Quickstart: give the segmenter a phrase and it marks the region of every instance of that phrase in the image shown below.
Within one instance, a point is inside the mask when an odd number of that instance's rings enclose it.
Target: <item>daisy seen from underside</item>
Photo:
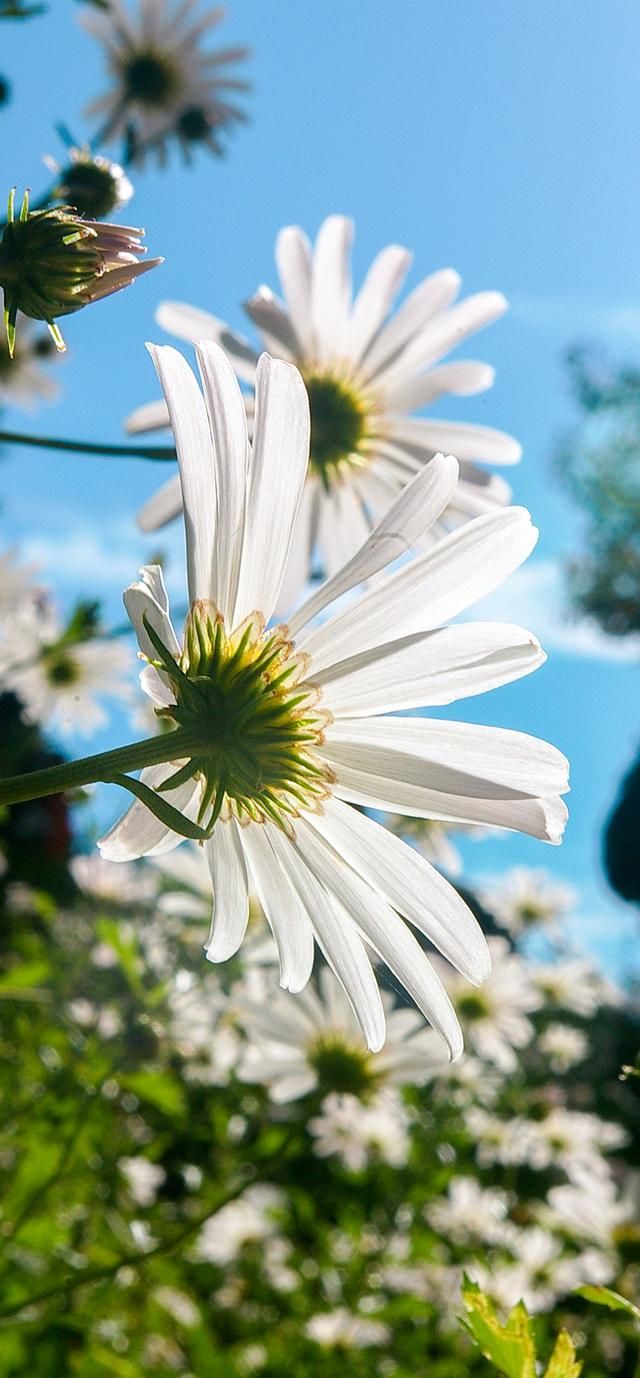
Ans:
[[[263,285],[245,306],[259,332],[260,348],[297,364],[308,390],[311,418],[310,462],[279,605],[291,607],[309,574],[317,550],[323,571],[330,576],[353,554],[403,486],[439,451],[454,453],[460,462],[460,480],[449,504],[431,530],[432,537],[452,526],[509,501],[510,491],[502,479],[482,468],[483,461],[510,465],[520,459],[520,445],[509,435],[474,423],[441,420],[412,414],[448,395],[458,396],[482,392],[492,385],[493,369],[475,360],[442,361],[468,337],[502,315],[508,303],[499,291],[481,292],[456,303],[461,278],[453,269],[440,270],[421,282],[393,315],[393,306],[411,262],[409,250],[391,244],[376,257],[358,294],[352,298],[350,258],[353,224],[346,216],[332,215],[323,222],[313,248],[299,226],[284,227],[275,248],[283,299]],[[254,389],[258,351],[210,313],[178,302],[163,302],[156,319],[169,332],[188,341],[214,338],[227,350],[239,378]],[[153,496],[140,513],[142,528],[153,529],[178,515],[181,503],[179,479],[173,478]],[[169,422],[164,404],[144,406],[129,419],[130,431],[147,430]],[[251,424],[255,395],[249,391],[246,402]]]
[[[181,643],[172,626],[160,569],[149,566],[123,596],[145,662],[141,683],[176,734],[176,758],[142,771],[143,786],[203,827],[214,896],[213,922],[206,950],[211,961],[222,961],[239,949],[247,926],[250,890],[257,895],[278,945],[283,987],[299,992],[311,974],[315,940],[344,987],[372,1051],[384,1042],[384,1011],[367,948],[383,960],[457,1056],[462,1047],[458,1021],[433,967],[404,920],[418,928],[466,977],[477,983],[488,974],[487,948],[475,918],[453,888],[417,853],[351,804],[457,821],[498,824],[557,843],[566,818],[567,763],[555,748],[519,732],[390,713],[449,702],[518,678],[539,666],[544,656],[532,634],[510,625],[447,622],[503,580],[529,553],[537,537],[526,511],[514,508],[478,517],[404,564],[332,615],[330,604],[407,552],[447,507],[455,490],[458,465],[452,457],[436,457],[398,497],[384,519],[349,563],[309,599],[287,625],[271,625],[308,467],[309,416],[305,387],[295,367],[264,355],[258,367],[253,445],[248,445],[245,406],[230,363],[218,345],[204,342],[198,350],[204,395],[184,359],[174,349],[151,347],[172,419],[183,491],[190,607]],[[118,861],[172,849],[182,839],[139,799],[100,843],[105,858]]]
[[[220,134],[246,117],[235,101],[235,93],[247,90],[247,83],[232,72],[236,63],[246,58],[248,49],[238,46],[206,52],[202,46],[203,37],[222,20],[224,9],[208,7],[196,15],[198,0],[140,0],[132,7],[120,0],[110,0],[104,11],[82,15],[82,25],[103,45],[112,87],[91,104],[86,113],[103,121],[102,140],[126,139],[132,160],[141,162],[150,150],[164,160],[168,141],[176,140],[187,158],[198,144],[208,146],[215,154],[221,154]]]

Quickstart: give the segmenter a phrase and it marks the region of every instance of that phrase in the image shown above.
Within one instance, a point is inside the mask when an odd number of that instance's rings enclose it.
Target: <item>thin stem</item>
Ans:
[[[99,442],[78,441],[51,437],[44,437],[12,431],[0,430],[0,443],[21,444],[27,446],[74,453],[119,458],[136,458],[163,462],[175,460],[176,456],[175,448],[171,446],[150,447],[133,444],[110,444]]]
[[[114,777],[152,765],[166,763],[192,754],[198,748],[198,740],[182,728],[119,748],[55,766],[10,777],[0,778],[0,804],[15,804],[99,782],[106,783],[113,782]]]

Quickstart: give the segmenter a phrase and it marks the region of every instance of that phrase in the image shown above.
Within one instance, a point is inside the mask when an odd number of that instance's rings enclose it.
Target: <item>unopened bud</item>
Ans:
[[[29,212],[28,192],[24,196],[19,217],[14,216],[14,194],[12,190],[8,204],[8,220],[0,241],[0,283],[4,297],[4,318],[10,355],[14,352],[17,312],[47,323],[57,348],[63,352],[66,346],[55,320],[127,286],[143,273],[163,261],[159,257],[140,263],[137,258],[147,250],[141,245],[142,230],[83,219],[70,207],[65,206]]]

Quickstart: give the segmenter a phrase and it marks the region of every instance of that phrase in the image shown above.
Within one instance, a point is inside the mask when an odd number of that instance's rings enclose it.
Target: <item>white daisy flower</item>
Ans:
[[[563,1106],[554,1106],[543,1120],[520,1120],[519,1136],[521,1160],[539,1171],[553,1166],[562,1168],[570,1179],[582,1181],[586,1172],[599,1179],[609,1175],[603,1155],[625,1146],[629,1136],[622,1126],[614,1122],[605,1121],[595,1114],[570,1110]]]
[[[519,955],[511,950],[506,939],[491,936],[487,941],[491,957],[491,973],[481,990],[471,991],[455,972],[436,959],[446,988],[463,1028],[467,1045],[480,1057],[495,1064],[504,1072],[514,1072],[518,1064],[514,1050],[527,1046],[535,1032],[528,1015],[542,1005],[542,999],[531,982],[528,966]]]
[[[551,1188],[548,1193],[546,1206],[541,1207],[538,1213],[540,1222],[545,1228],[555,1230],[570,1237],[588,1241],[606,1249],[613,1245],[616,1229],[634,1216],[633,1204],[619,1194],[611,1178],[598,1179],[597,1190],[594,1190],[593,1175],[578,1168],[573,1175],[573,1181]]]
[[[123,1157],[118,1160],[118,1168],[126,1179],[128,1188],[130,1193],[137,1204],[144,1207],[152,1205],[155,1201],[159,1189],[166,1179],[166,1172],[161,1166],[152,1162],[143,1155],[133,1157]]]
[[[17,551],[11,548],[0,552],[0,618],[4,619],[9,614],[14,613],[24,605],[33,603],[41,596],[42,590],[34,581],[34,567],[19,565]]]
[[[498,1188],[483,1188],[475,1178],[461,1176],[453,1178],[448,1188],[447,1196],[433,1201],[424,1208],[425,1217],[436,1231],[455,1243],[465,1245],[475,1239],[487,1244],[507,1243],[513,1231],[508,1218],[510,1199],[507,1193]]]
[[[616,1004],[620,1001],[619,992],[595,969],[589,960],[578,957],[552,963],[532,965],[530,969],[532,981],[546,1003],[585,1017],[591,1017],[603,1003]]]
[[[14,616],[7,617],[0,625],[0,683],[19,697],[29,720],[66,735],[88,736],[109,720],[98,699],[107,696],[127,702],[131,696],[131,687],[124,678],[129,662],[128,650],[116,640],[91,635],[84,641],[69,636],[49,603],[33,602],[19,607]]]
[[[59,387],[43,366],[58,354],[50,334],[43,332],[37,322],[29,319],[20,312],[17,319],[17,328],[13,358],[10,354],[6,331],[0,331],[0,408],[14,406],[29,411],[33,410],[40,401],[51,401],[58,395]]]
[[[133,864],[116,866],[93,853],[89,855],[79,855],[72,858],[69,864],[72,876],[81,891],[97,900],[104,900],[110,904],[127,906],[152,903],[157,893],[157,880],[149,868],[144,868]]]
[[[413,819],[391,814],[385,820],[386,825],[395,833],[403,837],[419,850],[432,862],[452,877],[458,877],[462,871],[462,859],[451,839],[452,829],[434,820],[422,819]],[[462,828],[454,830],[460,832],[473,831]]]
[[[384,1345],[389,1339],[391,1334],[389,1327],[383,1322],[348,1311],[345,1307],[341,1306],[330,1312],[319,1313],[309,1319],[304,1329],[308,1337],[324,1347],[359,1348]]]
[[[507,502],[511,492],[502,479],[487,472],[479,463],[514,464],[522,452],[514,438],[482,425],[412,415],[445,395],[467,395],[484,391],[493,383],[493,369],[475,361],[441,362],[462,341],[503,314],[508,303],[499,291],[482,292],[454,304],[461,283],[458,274],[449,268],[435,273],[420,283],[394,315],[390,314],[412,258],[408,250],[391,244],[376,257],[356,298],[352,301],[350,258],[353,222],[336,214],[324,220],[313,250],[301,228],[285,227],[277,237],[276,256],[284,302],[265,286],[245,305],[260,334],[260,348],[298,365],[308,389],[311,415],[310,463],[280,600],[282,609],[292,606],[309,573],[317,548],[325,574],[331,576],[352,556],[400,490],[437,452],[452,452],[460,461],[460,482],[431,534],[435,534]],[[257,354],[249,343],[209,313],[178,302],[164,302],[156,315],[161,326],[186,341],[216,339],[228,352],[239,377],[255,389]],[[154,529],[178,515],[182,501],[179,480],[173,477],[144,507],[139,518],[144,529]],[[169,424],[166,406],[152,403],[136,411],[127,424],[132,432]],[[254,395],[246,394],[248,414],[253,417]]]
[[[386,716],[394,711],[448,702],[515,679],[539,666],[544,656],[531,633],[501,624],[442,625],[495,586],[526,558],[536,540],[528,513],[518,508],[480,516],[401,567],[317,626],[310,622],[336,599],[408,550],[449,504],[458,477],[456,460],[437,456],[400,495],[384,519],[345,568],[311,597],[287,625],[268,625],[278,597],[307,468],[309,422],[305,388],[295,367],[265,356],[259,365],[253,448],[248,446],[244,403],[230,363],[215,343],[198,347],[205,398],[184,359],[173,348],[152,349],[172,417],[184,495],[190,609],[181,646],[173,629],[160,569],[151,566],[123,595],[146,664],[141,683],[174,728],[176,772],[164,763],[143,770],[143,788],[169,791],[172,805],[207,829],[206,851],[215,899],[207,956],[221,962],[238,950],[248,922],[250,889],[254,888],[279,947],[282,986],[301,991],[311,973],[315,938],[349,996],[370,1048],[378,1051],[384,1040],[384,1011],[365,943],[385,962],[457,1056],[463,1046],[455,1014],[434,969],[402,919],[407,918],[469,979],[480,982],[488,973],[488,951],[476,920],[457,893],[423,857],[350,804],[456,821],[498,824],[557,843],[566,818],[567,763],[555,748],[521,733],[420,717]],[[172,849],[181,839],[139,800],[99,844],[106,859],[122,860]]]
[[[540,1036],[538,1043],[539,1048],[548,1056],[551,1068],[555,1072],[562,1074],[578,1063],[583,1062],[589,1052],[589,1040],[583,1031],[567,1024],[556,1022],[550,1024]]]
[[[282,1194],[274,1187],[264,1184],[256,1184],[245,1191],[242,1196],[226,1205],[205,1223],[196,1241],[195,1252],[199,1259],[224,1267],[236,1259],[246,1245],[262,1244],[275,1234],[277,1227],[274,1213],[282,1204]]]
[[[309,1120],[308,1128],[314,1140],[314,1152],[321,1157],[337,1155],[349,1171],[360,1172],[372,1161],[381,1161],[393,1167],[403,1167],[408,1159],[410,1146],[408,1113],[397,1092],[387,1089],[365,1105],[355,1095],[332,1093],[323,1101],[319,1115]]]
[[[199,0],[138,0],[133,10],[121,0],[110,0],[104,13],[85,14],[80,18],[84,27],[103,45],[113,88],[90,105],[86,114],[102,119],[102,142],[122,138],[129,141],[133,160],[141,162],[150,149],[164,159],[168,140],[176,138],[187,158],[197,144],[204,144],[217,154],[222,152],[218,135],[245,117],[229,94],[247,89],[247,83],[230,74],[228,69],[248,55],[245,46],[205,52],[200,44],[204,35],[221,21],[223,10],[206,8],[199,19],[194,13]]]
[[[554,880],[545,869],[517,866],[508,871],[497,882],[482,885],[479,893],[483,904],[493,913],[499,924],[515,938],[530,927],[555,921],[574,909],[578,900],[578,895],[574,887]]]
[[[386,1022],[386,1046],[377,1054],[367,1052],[355,1015],[345,993],[329,969],[321,969],[317,991],[309,984],[294,1003],[283,992],[266,1002],[239,1001],[240,1024],[250,1041],[237,1072],[241,1080],[268,1084],[273,1101],[282,1103],[297,1099],[319,1086],[340,1093],[349,1092],[365,1100],[385,1085],[423,1084],[447,1062],[441,1040],[425,1027],[418,1010],[396,1007],[389,994],[381,993]]]

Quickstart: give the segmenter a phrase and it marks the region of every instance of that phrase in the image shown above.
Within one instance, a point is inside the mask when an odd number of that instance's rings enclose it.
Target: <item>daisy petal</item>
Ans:
[[[170,830],[140,802],[136,801],[108,832],[97,842],[103,859],[119,862],[135,859],[145,855],[157,855],[178,846],[184,839]],[[171,792],[171,805],[190,818],[195,818],[200,785],[192,779]],[[175,766],[185,764],[182,762],[161,764],[143,769],[140,774],[140,781],[149,787],[156,789],[169,777]]]
[[[523,448],[514,438],[503,432],[476,424],[396,416],[388,416],[387,421],[389,436],[398,443],[412,447],[416,455],[423,451],[439,451],[445,448],[461,460],[480,460],[512,465],[520,460]]]
[[[286,303],[298,346],[296,353],[311,353],[313,348],[313,338],[311,316],[311,304],[312,252],[308,238],[298,226],[289,226],[281,229],[276,242],[276,261]]]
[[[174,475],[151,496],[140,510],[137,519],[140,529],[144,531],[152,531],[161,528],[181,513],[182,509],[182,491],[179,475]]]
[[[255,609],[260,609],[267,622],[271,616],[279,594],[307,469],[309,449],[309,414],[306,390],[297,369],[283,361],[263,355],[258,364],[256,384],[256,410],[245,523],[245,529],[234,621],[236,625]]]
[[[244,853],[238,835],[236,820],[232,818],[215,826],[211,838],[203,845],[210,871],[213,890],[213,911],[209,936],[205,948],[206,958],[212,962],[221,962],[234,955],[242,943],[247,925],[249,913],[249,891]]]
[[[365,937],[401,983],[446,1042],[453,1058],[459,1057],[463,1049],[462,1034],[452,1005],[432,966],[413,935],[394,910],[365,882],[341,862],[341,856],[303,820],[298,820],[297,835],[300,852],[318,877],[331,891],[344,912],[354,919]]]
[[[480,984],[490,974],[490,960],[486,941],[475,916],[455,889],[421,854],[374,820],[336,799],[331,799],[322,814],[308,818],[309,824],[337,850],[357,873],[420,931],[472,984]]]
[[[485,391],[493,385],[495,373],[493,368],[481,362],[465,360],[442,365],[410,379],[387,392],[387,401],[390,409],[397,413],[414,411],[437,400],[445,394],[464,395],[473,395]]]
[[[278,356],[294,360],[298,351],[298,342],[292,323],[284,306],[267,286],[261,286],[256,294],[244,303],[244,308],[254,323],[262,332],[265,337],[265,347],[270,348],[276,347]]]
[[[436,631],[414,635],[348,658],[314,676],[314,680],[322,689],[324,706],[337,718],[356,717],[448,703],[481,693],[529,674],[543,663],[546,657],[537,640],[529,631],[507,624],[478,622],[456,624]]]
[[[309,980],[314,961],[314,944],[313,931],[305,909],[282,868],[270,845],[263,827],[248,827],[241,832],[242,844],[248,859],[255,890],[277,944],[280,961],[280,985],[293,992],[301,991]]]
[[[345,344],[351,299],[350,254],[353,231],[353,222],[344,216],[335,215],[327,218],[319,229],[314,252],[312,274],[311,307],[316,357],[321,363],[342,352]]]
[[[406,249],[397,245],[389,245],[376,257],[370,267],[364,282],[354,302],[348,332],[347,346],[349,357],[355,362],[359,361],[388,314],[401,287],[412,260],[412,254]]]
[[[407,552],[440,515],[451,499],[455,490],[458,472],[457,463],[452,456],[437,455],[399,495],[361,548],[344,567],[305,602],[289,623],[291,634],[296,636],[301,629],[330,603]]]
[[[172,301],[167,301],[160,304],[156,312],[156,321],[166,331],[190,343],[206,340],[211,340],[221,345],[229,356],[237,374],[246,382],[254,383],[257,357],[254,349],[246,339],[234,331],[224,322],[207,312],[183,303]]]
[[[310,918],[317,940],[328,962],[347,994],[370,1049],[376,1052],[382,1047],[385,1035],[385,1018],[379,990],[369,959],[354,924],[337,913],[329,896],[317,877],[305,862],[296,845],[284,837],[279,830],[266,824],[272,845]]]
[[[526,509],[515,507],[476,518],[438,542],[432,549],[414,559],[364,593],[356,602],[301,639],[301,646],[313,656],[314,673],[319,672],[352,655],[375,648],[381,641],[381,629],[392,625],[397,638],[432,629],[448,621],[496,587],[526,559],[535,545],[538,534]]]
[[[214,449],[214,465],[216,484],[216,525],[217,537],[213,557],[215,568],[213,582],[217,607],[228,622],[234,612],[241,555],[246,491],[248,456],[248,442],[246,414],[241,392],[231,365],[222,349],[211,342],[204,342],[196,347]]]
[[[172,655],[179,657],[180,647],[168,613],[168,601],[161,566],[143,566],[139,571],[142,577],[140,581],[131,585],[124,591],[123,598],[126,610],[137,637],[139,647],[142,654],[150,660],[157,660],[157,652],[151,641],[145,628],[143,619],[145,616]]]
[[[502,293],[490,291],[473,295],[432,319],[409,343],[402,353],[376,375],[376,385],[388,389],[404,381],[413,373],[435,363],[444,355],[461,344],[467,337],[500,317],[506,311],[508,304]]]
[[[128,434],[140,434],[170,427],[170,419],[168,409],[164,400],[157,400],[140,406],[125,419],[125,429]]]
[[[191,604],[199,599],[216,599],[212,586],[212,553],[215,547],[215,476],[210,431],[205,403],[194,376],[185,359],[173,348],[148,345],[165,394],[177,449],[184,510],[189,596]]]
[[[429,320],[443,313],[457,294],[461,281],[460,277],[453,269],[443,269],[424,279],[413,291],[393,318],[383,328],[373,342],[364,359],[364,375],[369,379],[375,377],[382,367],[406,347],[413,337],[425,327]]]

